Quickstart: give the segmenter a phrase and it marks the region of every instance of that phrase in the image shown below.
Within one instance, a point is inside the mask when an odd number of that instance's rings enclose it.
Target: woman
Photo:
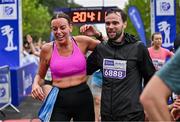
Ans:
[[[163,66],[163,65],[166,61],[166,60],[174,55],[174,53],[169,51],[169,50],[162,47],[161,48],[162,44],[162,36],[160,32],[155,32],[154,34],[153,32],[151,39],[152,37],[152,45],[149,49],[148,47],[148,50],[150,54],[150,56],[157,71],[158,70]]]
[[[72,37],[71,35],[72,29],[72,25],[69,16],[63,13],[60,13],[52,18],[51,23],[52,32],[54,33],[55,41],[43,45],[40,55],[40,60],[38,73],[35,77],[34,82],[32,88],[32,97],[40,100],[44,100],[45,96],[41,87],[43,84],[43,80],[47,70],[49,66],[51,71],[52,77],[52,85],[59,88],[59,90],[50,119],[50,121],[70,121],[72,117],[74,121],[94,121],[95,117],[94,116],[93,99],[92,94],[86,82],[87,78],[86,73],[86,60],[85,55],[88,50],[93,50],[100,42],[89,37],[85,36],[76,36]]]

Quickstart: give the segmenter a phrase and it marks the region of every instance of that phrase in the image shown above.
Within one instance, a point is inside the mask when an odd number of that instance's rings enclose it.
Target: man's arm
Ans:
[[[147,115],[149,120],[154,121],[170,121],[172,120],[170,115],[167,103],[167,100],[171,93],[170,89],[167,86],[158,76],[153,76],[152,78],[143,91],[143,93],[141,95],[140,100],[143,105],[145,111]]]
[[[138,55],[139,54],[138,60],[139,58],[138,66],[139,64],[139,69],[144,79],[144,87],[156,71],[156,70],[154,66],[151,58],[149,54],[148,49],[142,44],[144,43],[139,43],[138,47],[139,49]]]
[[[97,40],[102,41],[100,42],[107,40],[108,38],[102,35],[102,33],[97,30],[93,25],[84,25],[80,27],[80,31],[82,34],[87,36],[92,37],[94,36]]]
[[[92,75],[92,73],[93,73],[97,70],[101,68],[99,67],[98,62],[98,58],[97,54],[98,56],[97,50],[97,46],[94,51],[88,56],[87,61],[87,75]]]

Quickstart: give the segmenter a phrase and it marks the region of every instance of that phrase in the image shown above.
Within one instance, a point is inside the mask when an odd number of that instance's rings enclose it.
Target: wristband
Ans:
[[[101,34],[99,36],[95,36],[95,38],[101,41],[102,41],[102,39],[103,37],[101,32],[98,32]]]
[[[45,85],[52,85],[52,81],[48,80],[45,79],[44,82]]]

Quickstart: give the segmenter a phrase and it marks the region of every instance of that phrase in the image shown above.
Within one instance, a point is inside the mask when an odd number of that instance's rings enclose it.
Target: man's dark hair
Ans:
[[[72,24],[71,19],[68,15],[63,12],[59,12],[58,14],[53,15],[52,20],[51,18],[51,22],[53,19],[63,18],[67,20],[69,24]]]
[[[114,13],[118,15],[119,15],[120,14],[122,19],[124,23],[125,22],[127,21],[127,15],[122,9],[116,8],[111,8],[106,11],[106,16],[112,13]],[[118,14],[118,13],[119,13],[119,14]]]

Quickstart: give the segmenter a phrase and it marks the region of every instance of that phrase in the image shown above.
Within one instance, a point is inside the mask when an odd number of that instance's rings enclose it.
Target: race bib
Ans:
[[[126,73],[127,61],[121,60],[105,59],[103,61],[103,76],[107,78],[109,78],[122,79],[126,77]]]
[[[154,66],[156,70],[158,70],[162,67],[165,62],[164,60],[156,59],[152,59],[153,63]]]

